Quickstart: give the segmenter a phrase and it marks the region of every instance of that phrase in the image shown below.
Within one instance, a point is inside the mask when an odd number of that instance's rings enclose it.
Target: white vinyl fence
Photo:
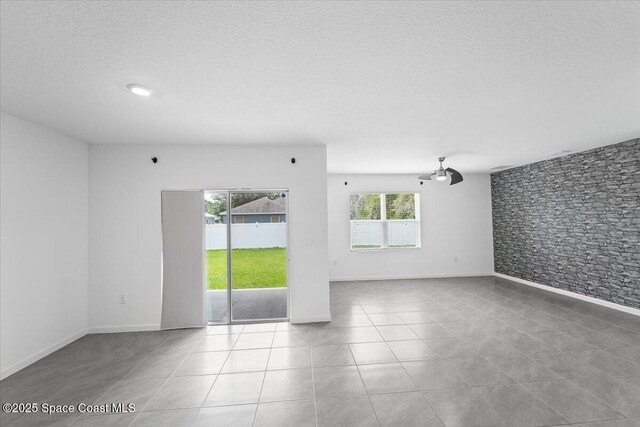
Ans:
[[[386,244],[388,247],[399,246],[419,246],[419,241],[418,237],[419,225],[417,220],[389,220],[385,221],[375,220],[351,220],[351,243],[353,247],[360,246],[384,246],[384,236],[386,228],[387,239]]]
[[[231,227],[232,248],[236,249],[251,248],[263,248],[286,247],[286,223],[246,223],[244,224],[232,224]],[[207,250],[223,249],[227,248],[227,224],[207,224],[205,231],[205,246]]]

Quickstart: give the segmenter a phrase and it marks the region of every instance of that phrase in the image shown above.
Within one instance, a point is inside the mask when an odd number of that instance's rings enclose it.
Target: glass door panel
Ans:
[[[230,215],[224,214],[222,220],[226,223],[230,221],[231,260],[230,264],[231,278],[231,321],[254,321],[284,319],[288,318],[287,265],[287,195],[287,191],[259,192],[238,191],[230,193]]]
[[[207,318],[209,323],[229,323],[231,319],[229,307],[230,299],[228,276],[228,229],[223,220],[225,211],[227,210],[228,192],[216,192],[206,191],[204,195],[205,225],[205,268],[206,286]]]

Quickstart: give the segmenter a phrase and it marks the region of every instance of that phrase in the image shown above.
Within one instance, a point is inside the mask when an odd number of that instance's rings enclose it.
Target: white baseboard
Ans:
[[[419,279],[451,278],[462,277],[493,276],[494,272],[484,272],[480,273],[466,273],[446,274],[424,275],[403,275],[381,276],[372,276],[350,277],[331,277],[330,282],[340,282],[363,281],[386,280],[396,280]]]
[[[556,288],[549,286],[499,273],[494,272],[493,275],[497,277],[512,281],[537,288],[552,292],[595,304],[620,311],[638,316],[640,316],[640,310],[611,302],[565,290]]]
[[[130,332],[151,331],[155,331],[160,330],[160,324],[144,324],[140,325],[129,325],[111,326],[93,327],[89,328],[88,332],[93,334],[98,333],[111,333]]]
[[[16,372],[28,366],[45,357],[87,334],[87,331],[80,331],[40,351],[35,354],[20,361],[7,368],[0,371],[0,380],[3,380]]]
[[[290,323],[295,324],[309,323],[320,322],[330,322],[331,320],[331,316],[330,314],[328,315],[311,316],[291,317],[290,322]]]

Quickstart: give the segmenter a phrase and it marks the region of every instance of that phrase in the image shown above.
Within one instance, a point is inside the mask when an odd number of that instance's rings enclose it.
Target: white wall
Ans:
[[[84,334],[87,328],[88,278],[88,148],[86,144],[2,112],[0,144],[1,171],[0,232],[1,273],[0,298],[0,371],[3,378]]]
[[[462,183],[452,186],[445,183],[426,181],[421,186],[415,175],[345,175],[329,174],[328,179],[329,242],[330,274],[331,280],[347,280],[397,278],[409,278],[493,274],[492,228],[490,186],[489,175],[465,175]],[[418,249],[396,249],[372,251],[350,251],[349,206],[350,192],[420,192],[421,235],[422,247]]]
[[[89,154],[90,186],[90,325],[93,331],[157,328],[160,321],[161,303],[161,239],[160,190],[249,188],[264,189],[289,189],[289,232],[291,319],[295,322],[329,319],[326,147],[322,146],[253,146],[91,145]],[[118,304],[120,294],[126,295],[127,304]],[[153,155],[159,158],[157,165],[150,162]],[[290,157],[296,157],[296,164],[291,164]]]

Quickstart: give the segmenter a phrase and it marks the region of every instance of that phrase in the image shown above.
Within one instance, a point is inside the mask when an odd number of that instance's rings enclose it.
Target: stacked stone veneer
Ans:
[[[491,175],[495,272],[640,309],[640,138],[621,143],[502,171]]]

